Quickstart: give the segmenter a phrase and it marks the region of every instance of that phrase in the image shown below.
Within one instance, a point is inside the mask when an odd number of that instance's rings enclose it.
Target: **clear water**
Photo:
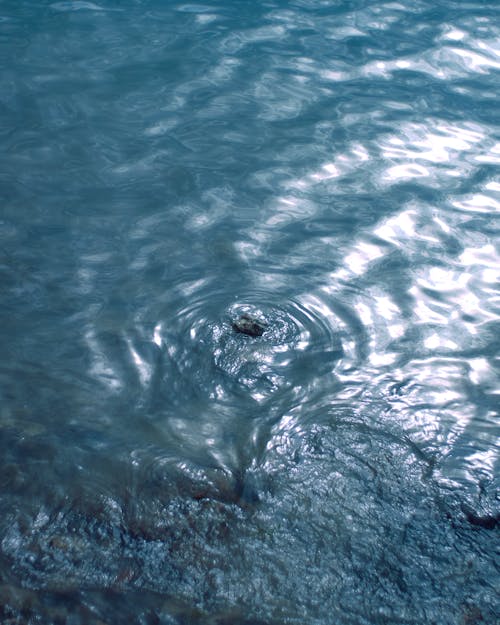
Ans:
[[[182,2],[151,0],[3,0],[0,4],[0,195],[1,390],[0,415],[0,612],[3,623],[275,624],[493,624],[499,616],[499,380],[498,211],[500,22],[497,2],[334,0]],[[242,313],[252,313],[268,325],[260,338],[236,333],[230,324]]]

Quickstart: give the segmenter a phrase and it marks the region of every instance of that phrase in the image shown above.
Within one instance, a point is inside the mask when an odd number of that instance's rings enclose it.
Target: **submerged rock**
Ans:
[[[235,331],[254,337],[262,336],[267,326],[265,323],[245,313],[243,314],[237,319],[233,321],[232,326]]]
[[[495,529],[500,526],[500,513],[496,515],[486,515],[482,516],[474,514],[473,512],[467,511],[466,513],[466,517],[470,524],[484,529],[491,530]]]

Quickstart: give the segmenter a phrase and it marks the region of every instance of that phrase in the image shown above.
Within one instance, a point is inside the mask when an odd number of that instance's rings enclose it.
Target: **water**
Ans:
[[[500,58],[498,10],[495,2],[261,1],[224,0],[200,4],[146,0],[49,1],[5,0],[0,4],[1,201],[0,216],[1,364],[0,443],[0,612],[4,623],[167,624],[493,624],[499,617],[499,556],[498,286],[499,136],[498,97]],[[245,312],[268,324],[261,338],[236,333],[230,324]]]

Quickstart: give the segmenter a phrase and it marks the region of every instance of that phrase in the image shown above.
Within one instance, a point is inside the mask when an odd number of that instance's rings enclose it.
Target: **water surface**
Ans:
[[[0,614],[7,623],[326,624],[352,625],[403,624],[475,625],[499,619],[498,525],[499,521],[498,233],[500,149],[498,107],[500,32],[496,2],[280,1],[188,3],[146,0],[5,1],[0,5],[0,136],[0,268],[2,364],[0,370]],[[235,333],[231,322],[245,312],[268,324],[261,338]]]

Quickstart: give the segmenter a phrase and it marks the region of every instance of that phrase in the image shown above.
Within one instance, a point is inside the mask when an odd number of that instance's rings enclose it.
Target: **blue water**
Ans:
[[[6,624],[317,625],[480,625],[500,620],[499,487],[499,287],[500,136],[499,127],[500,13],[496,2],[333,0],[182,2],[153,0],[0,1],[0,347],[0,618]],[[246,313],[266,324],[261,338],[238,333],[231,324]]]

